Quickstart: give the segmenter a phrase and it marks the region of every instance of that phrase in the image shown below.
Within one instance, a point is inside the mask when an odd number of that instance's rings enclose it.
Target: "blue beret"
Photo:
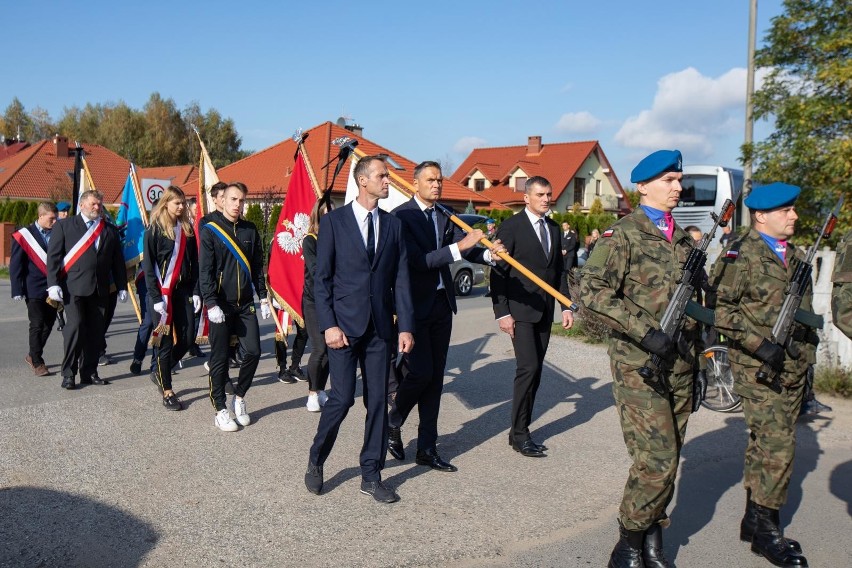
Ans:
[[[494,224],[495,222],[496,221],[492,218],[488,218],[487,220],[486,218],[486,223],[489,223]]]
[[[652,179],[665,172],[682,172],[682,156],[680,150],[659,150],[647,156],[632,170],[630,180],[633,183],[643,182]]]
[[[755,186],[744,201],[744,204],[752,210],[769,210],[793,204],[801,192],[800,188],[796,186],[779,182],[756,187]]]
[[[58,211],[66,211],[70,210],[70,205],[69,203],[65,201],[60,201],[62,202],[58,202],[56,206]]]

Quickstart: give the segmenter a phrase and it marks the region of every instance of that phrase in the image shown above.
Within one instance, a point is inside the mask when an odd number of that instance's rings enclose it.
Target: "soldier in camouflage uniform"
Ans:
[[[640,207],[603,232],[581,273],[581,303],[614,329],[609,341],[614,396],[626,445],[633,462],[629,471],[619,515],[620,539],[610,558],[609,567],[669,566],[662,552],[662,527],[669,524],[666,509],[672,497],[680,453],[692,404],[692,346],[685,340],[675,342],[660,329],[660,320],[677,285],[677,277],[693,245],[692,237],[675,224],[670,212],[677,205],[681,191],[681,152],[661,150],[643,159],[630,175],[641,195]],[[663,358],[671,393],[665,398],[646,384],[638,372],[647,362],[651,353]]]
[[[770,341],[771,331],[779,317],[786,290],[798,263],[804,259],[805,253],[785,240],[793,236],[797,217],[793,205],[800,191],[796,186],[777,183],[755,188],[744,202],[751,210],[751,230],[724,250],[713,266],[711,280],[717,289],[715,319],[718,330],[730,339],[729,357],[734,379],[734,391],[741,396],[746,423],[750,431],[745,455],[744,486],[747,492],[746,512],[741,524],[741,540],[751,541],[751,549],[778,566],[808,566],[799,544],[791,539],[785,539],[779,525],[779,508],[785,503],[794,460],[796,419],[803,399],[804,385],[808,367],[815,362],[817,337],[814,330],[797,323],[793,335],[793,343],[799,350],[798,358],[789,356],[784,347]],[[763,364],[777,372],[780,384],[773,389],[766,381],[759,382],[756,375]],[[812,290],[808,286],[801,305],[802,310],[811,310]]]
[[[852,340],[852,230],[846,234],[837,248],[833,278],[834,286],[832,296],[832,313],[834,325]]]

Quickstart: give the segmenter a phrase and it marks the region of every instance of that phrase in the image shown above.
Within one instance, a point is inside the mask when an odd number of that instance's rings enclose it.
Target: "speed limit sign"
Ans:
[[[154,202],[160,198],[165,188],[172,184],[170,179],[141,179],[141,190],[145,204],[146,210],[150,211],[152,209]]]

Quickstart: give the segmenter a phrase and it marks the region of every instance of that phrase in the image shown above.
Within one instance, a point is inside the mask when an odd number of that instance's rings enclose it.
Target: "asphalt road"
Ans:
[[[603,347],[554,337],[536,406],[535,436],[551,448],[547,459],[527,459],[511,450],[506,442],[514,362],[509,338],[499,334],[482,287],[461,301],[450,350],[440,425],[439,452],[459,467],[458,474],[442,474],[414,464],[417,415],[402,429],[408,460],[388,460],[383,478],[399,491],[401,502],[384,506],[359,493],[358,455],[363,435],[364,407],[356,400],[326,467],[326,485],[321,497],[306,492],[302,478],[318,416],[305,411],[306,386],[281,384],[275,378],[271,324],[262,324],[264,355],[247,402],[254,423],[236,434],[214,429],[205,373],[198,360],[190,360],[175,378],[175,388],[188,407],[184,412],[167,413],[148,377],[128,373],[135,328],[130,305],[120,305],[108,339],[109,351],[119,363],[99,369],[113,384],[62,391],[59,377],[35,378],[22,359],[27,353],[26,311],[9,299],[8,280],[0,285],[0,566],[335,566],[372,567],[409,566],[516,567],[605,566],[616,537],[616,516],[628,462],[611,397],[609,363]],[[669,510],[673,523],[665,532],[665,552],[679,566],[770,566],[736,539],[745,496],[740,480],[746,433],[741,415],[716,414],[703,408],[690,422],[675,499]],[[788,534],[802,541],[811,567],[849,567],[852,559],[852,402],[824,398],[835,410],[827,416],[799,424],[797,457],[789,501],[781,513]],[[61,358],[61,336],[51,336],[45,359],[56,369]]]

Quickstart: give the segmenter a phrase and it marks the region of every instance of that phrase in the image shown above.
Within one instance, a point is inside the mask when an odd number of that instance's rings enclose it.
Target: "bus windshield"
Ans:
[[[685,174],[681,182],[682,190],[678,207],[715,206],[716,202],[717,186],[717,176],[709,175]]]

